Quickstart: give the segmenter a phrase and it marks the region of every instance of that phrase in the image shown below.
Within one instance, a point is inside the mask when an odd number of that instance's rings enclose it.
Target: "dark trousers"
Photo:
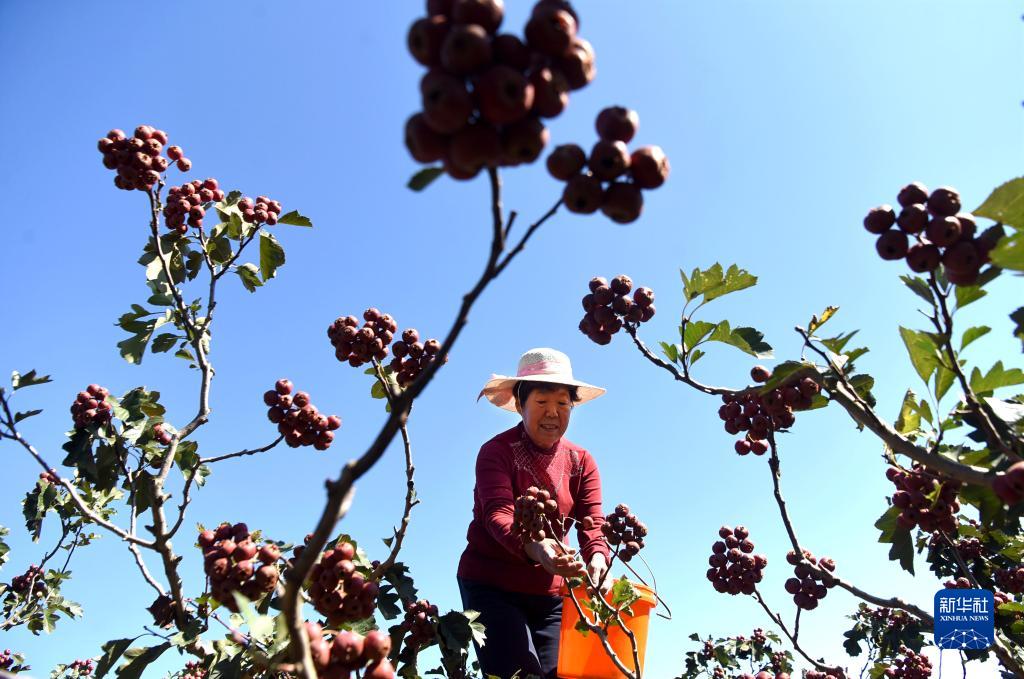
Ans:
[[[479,622],[485,626],[486,641],[483,646],[475,645],[483,676],[494,675],[507,679],[519,669],[522,678],[533,675],[546,679],[556,679],[562,606],[562,597],[509,592],[480,582],[457,578],[464,609],[480,611]]]

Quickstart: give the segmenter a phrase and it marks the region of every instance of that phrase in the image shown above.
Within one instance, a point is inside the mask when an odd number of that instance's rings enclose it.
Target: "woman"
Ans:
[[[508,679],[516,670],[548,679],[556,678],[562,600],[559,591],[565,577],[588,575],[597,583],[607,570],[608,548],[601,535],[602,515],[600,478],[595,461],[587,451],[563,438],[574,406],[600,396],[605,390],[574,379],[569,358],[562,352],[545,348],[529,350],[520,359],[516,377],[493,375],[480,394],[497,406],[521,414],[522,422],[485,443],[477,456],[473,516],[467,534],[468,543],[459,563],[458,580],[464,607],[481,612],[479,620],[486,628],[486,643],[476,649],[484,676],[495,675]],[[531,486],[546,489],[557,502],[564,525],[554,527],[560,534],[524,544],[512,531],[514,500]],[[559,542],[572,524],[576,526],[582,561],[564,556],[569,546]],[[581,523],[586,516],[594,517],[594,527],[584,531]]]

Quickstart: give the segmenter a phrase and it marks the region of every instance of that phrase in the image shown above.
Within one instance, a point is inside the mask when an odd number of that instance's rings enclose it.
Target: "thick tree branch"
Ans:
[[[504,229],[502,221],[501,184],[497,170],[491,167],[488,172],[490,178],[493,231],[490,253],[483,272],[474,287],[464,296],[458,313],[436,357],[396,400],[390,414],[375,439],[361,457],[346,464],[338,479],[328,484],[328,498],[320,518],[301,556],[297,558],[289,574],[285,597],[282,603],[289,629],[292,659],[302,666],[302,679],[315,679],[309,648],[302,626],[300,589],[338,521],[344,516],[346,500],[351,498],[353,484],[377,462],[400,429],[406,422],[414,399],[427,387],[436,372],[445,362],[449,353],[467,322],[471,308],[490,282],[496,278],[517,252],[521,251],[529,237],[556,211],[558,203],[528,230],[514,250],[499,265]]]

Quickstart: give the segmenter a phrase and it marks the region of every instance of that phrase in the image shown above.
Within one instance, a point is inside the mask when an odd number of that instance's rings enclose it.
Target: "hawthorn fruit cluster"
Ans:
[[[931,532],[937,530],[949,533],[956,532],[956,514],[961,506],[957,501],[957,494],[962,484],[956,480],[946,479],[916,462],[909,471],[893,467],[887,469],[886,476],[898,489],[891,498],[892,504],[900,509],[901,513],[897,518],[897,524],[907,531],[919,525],[922,530]]]
[[[94,668],[94,661],[91,659],[80,660],[76,659],[67,667],[68,671],[72,672],[75,677],[84,677],[91,676]]]
[[[784,586],[787,592],[793,596],[794,603],[800,608],[807,610],[812,610],[817,607],[819,601],[827,595],[827,590],[835,586],[835,581],[827,574],[835,570],[835,561],[828,557],[822,557],[819,561],[809,550],[803,550],[803,559],[792,550],[787,553],[787,562],[794,566],[794,577],[787,579]],[[826,573],[817,573],[812,570],[805,560],[823,569]]]
[[[214,201],[218,202],[224,199],[224,193],[220,188],[216,179],[209,178],[204,181],[196,180],[172,187],[168,191],[166,204],[163,211],[166,225],[169,230],[184,234],[188,231],[189,226],[201,228],[205,212],[204,205]]]
[[[738,455],[763,455],[768,449],[767,440],[770,431],[792,427],[795,422],[795,412],[810,408],[813,397],[819,393],[821,387],[810,377],[798,378],[794,377],[765,394],[754,388],[722,395],[723,404],[717,411],[726,432],[732,435],[746,432],[743,438],[736,441],[734,447]],[[764,366],[755,366],[750,373],[754,383],[764,383],[771,379],[772,373]]]
[[[405,126],[405,143],[414,159],[422,163],[443,161],[445,171],[453,178],[464,180],[476,176],[483,167],[510,166],[535,162],[551,136],[541,119],[557,117],[568,104],[568,92],[586,86],[596,75],[592,45],[577,35],[578,15],[566,0],[539,0],[533,9],[524,31],[525,41],[512,33],[497,33],[504,17],[504,0],[428,0],[427,16],[414,22],[408,31],[408,48],[414,59],[429,69],[420,82],[423,110],[410,117]]]
[[[310,597],[316,610],[326,617],[332,626],[367,618],[373,614],[379,589],[379,585],[358,571],[355,563],[356,549],[350,542],[340,542],[333,548],[322,553],[320,561],[314,565],[310,575],[311,583],[309,590]]]
[[[804,679],[844,679],[844,675],[842,673],[835,670],[828,670],[824,671],[818,670],[807,670],[804,676]]]
[[[208,675],[208,671],[202,667],[200,661],[192,661],[187,662],[182,672],[181,679],[207,679]]]
[[[870,619],[881,627],[892,630],[900,631],[909,625],[912,621],[910,617],[906,612],[899,610],[895,610],[885,607],[881,607],[870,610]]]
[[[607,542],[615,549],[619,559],[624,562],[628,562],[645,547],[644,540],[648,533],[647,526],[637,518],[626,504],[618,504],[614,511],[606,516],[604,522],[601,526],[601,530]]]
[[[141,125],[135,129],[133,136],[129,138],[121,129],[113,129],[98,141],[98,150],[103,154],[103,163],[106,168],[118,171],[113,182],[119,189],[149,191],[160,181],[161,175],[175,160],[179,171],[188,171],[191,167],[191,162],[182,156],[180,147],[171,146],[167,150],[167,156],[162,155],[163,147],[167,144],[168,138],[165,132],[146,125]]]
[[[992,230],[977,235],[977,226],[972,214],[961,212],[961,197],[955,189],[948,187],[937,188],[929,194],[926,187],[919,182],[913,182],[900,189],[897,200],[901,208],[898,215],[893,207],[887,204],[872,208],[864,219],[864,226],[870,232],[879,235],[875,247],[882,258],[888,260],[905,259],[912,272],[923,273],[934,271],[942,263],[948,280],[957,285],[971,285],[976,281],[981,268],[989,259],[989,253],[998,240],[997,232]],[[910,236],[916,241],[911,245]]]
[[[42,568],[35,564],[31,564],[23,574],[14,577],[11,582],[11,589],[18,594],[25,596],[42,596],[46,594],[48,588],[44,580],[44,572]]]
[[[515,500],[511,532],[524,543],[541,541],[548,537],[548,528],[553,531],[555,526],[560,522],[558,503],[548,490],[530,486]]]
[[[12,670],[17,660],[17,659],[10,649],[4,649],[2,653],[0,653],[0,670]]]
[[[332,639],[326,638],[322,626],[317,623],[305,622],[305,628],[317,676],[326,679],[342,679],[351,676],[350,672],[361,672],[362,679],[395,679],[395,671],[387,657],[391,647],[391,641],[388,635],[377,630],[369,631],[365,637],[354,631],[342,630],[336,633]]]
[[[711,555],[708,560],[710,567],[706,574],[707,578],[713,585],[716,592],[733,594],[752,594],[756,586],[763,578],[763,570],[768,562],[767,557],[760,554],[753,554],[756,545],[749,539],[749,531],[743,526],[730,527],[722,526],[719,531],[720,540],[713,543]]]
[[[970,580],[966,577],[959,577],[954,580],[950,580],[943,583],[944,589],[971,589],[973,586]]]
[[[285,438],[286,444],[292,447],[313,445],[316,450],[324,451],[330,446],[334,439],[333,431],[341,427],[341,420],[337,415],[325,416],[311,403],[309,393],[299,391],[292,396],[293,386],[290,380],[280,378],[275,384],[275,388],[264,393],[264,404],[271,406],[268,412],[268,419],[278,425],[278,430]]]
[[[629,276],[622,274],[612,279],[610,283],[604,277],[594,277],[589,283],[589,293],[582,298],[582,305],[585,313],[579,324],[579,330],[598,345],[607,345],[624,324],[632,324],[632,328],[652,319],[657,311],[654,305],[654,293],[650,288],[642,287],[633,290],[633,281]],[[628,296],[632,290],[632,299]]]
[[[1001,589],[1014,594],[1019,594],[1024,593],[1024,566],[1010,566],[1012,567],[1002,568],[995,572],[994,577],[997,584]]]
[[[70,409],[76,429],[83,429],[92,425],[99,426],[110,422],[112,415],[111,407],[105,401],[110,391],[97,384],[91,384],[83,391],[79,392]]]
[[[437,339],[429,339],[421,343],[417,329],[410,328],[403,331],[401,339],[392,345],[391,350],[394,356],[388,366],[396,376],[397,383],[404,388],[411,384],[429,364],[435,360],[441,349],[442,345]]]
[[[254,201],[249,197],[244,197],[238,201],[238,206],[242,213],[242,219],[247,223],[259,226],[265,224],[269,226],[275,225],[280,217],[281,205],[278,201],[270,199],[264,196],[258,196]]]
[[[388,314],[382,314],[377,308],[369,308],[363,312],[364,324],[360,329],[358,319],[354,316],[338,317],[328,328],[327,333],[330,341],[335,350],[335,357],[342,362],[347,362],[353,367],[360,367],[372,360],[383,361],[389,353],[388,347],[391,343],[398,326],[394,319]]]
[[[436,623],[439,612],[437,606],[426,600],[419,600],[414,602],[407,602],[405,606],[405,613],[400,628],[405,638],[405,642],[407,646],[417,650],[433,642],[436,634]]]
[[[566,144],[556,147],[549,156],[546,165],[552,177],[567,183],[563,191],[563,202],[569,211],[581,214],[590,214],[600,209],[607,217],[620,224],[631,223],[639,217],[643,208],[643,190],[655,189],[664,183],[670,172],[669,160],[660,146],[644,146],[630,153],[626,145],[634,137],[639,125],[638,112],[619,106],[604,108],[597,116],[595,124],[599,139],[592,147],[589,156],[578,144]]]
[[[170,445],[173,439],[173,435],[169,431],[165,430],[162,423],[158,423],[153,426],[153,438],[163,445]]]
[[[271,542],[259,548],[251,538],[248,528],[244,523],[235,524],[223,523],[215,530],[203,530],[197,538],[204,557],[205,572],[209,578],[211,596],[231,611],[239,612],[233,593],[237,591],[254,602],[274,590],[280,577],[276,563],[280,557],[280,548]]]
[[[1010,506],[1024,501],[1024,462],[1017,462],[1009,467],[1005,472],[997,475],[993,482],[993,490],[1002,501]]]
[[[901,646],[899,652],[903,657],[894,659],[893,664],[885,670],[884,676],[889,678],[902,679],[927,679],[932,676],[932,666],[930,660],[922,654],[918,654],[905,646]]]

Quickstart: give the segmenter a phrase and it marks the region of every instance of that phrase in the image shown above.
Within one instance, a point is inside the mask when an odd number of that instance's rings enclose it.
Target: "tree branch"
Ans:
[[[768,606],[764,600],[759,590],[755,586],[754,597],[765,611],[769,617],[783,632],[789,639],[794,648],[810,663],[817,669],[832,673],[838,672],[840,677],[845,676],[845,669],[839,666],[831,666],[825,663],[813,659],[800,645],[795,634],[791,634],[780,616],[774,613]]]
[[[734,394],[735,390],[722,387],[710,386],[700,383],[681,372],[676,366],[665,361],[653,353],[637,335],[638,328],[628,323],[624,323],[623,327],[632,338],[636,346],[645,357],[655,365],[667,371],[678,381],[684,383],[706,394],[715,395]]]

